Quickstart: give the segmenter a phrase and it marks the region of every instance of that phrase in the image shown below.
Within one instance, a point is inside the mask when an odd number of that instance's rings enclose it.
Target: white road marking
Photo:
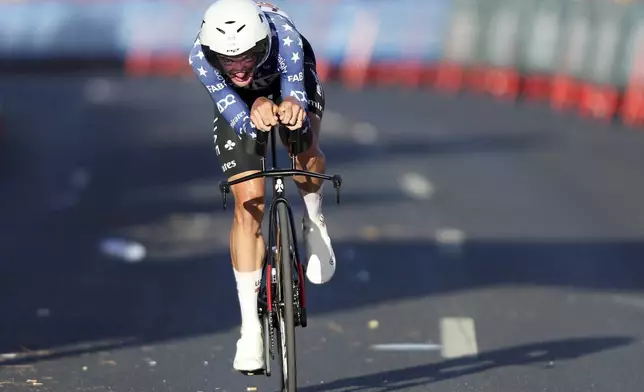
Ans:
[[[424,200],[428,199],[434,194],[435,190],[433,185],[426,178],[421,175],[417,173],[407,173],[401,178],[400,182],[400,186],[403,191],[406,195],[415,199]]]
[[[349,122],[345,116],[338,112],[333,111],[329,110],[325,110],[324,117],[322,124],[323,132],[327,134],[334,134],[347,135],[348,133],[347,127]]]
[[[108,80],[103,78],[94,78],[89,80],[85,83],[84,90],[86,100],[92,103],[97,104],[104,104],[108,103],[114,99],[115,95],[113,83]]]
[[[461,248],[464,243],[466,239],[465,233],[461,230],[454,228],[441,228],[436,231],[435,238],[438,245],[442,248],[447,249],[447,248],[456,250]]]
[[[442,346],[441,355],[445,358],[456,358],[470,356],[474,356],[478,354],[478,348],[475,329],[475,324],[473,318],[442,318],[440,322],[440,329]]]
[[[379,228],[373,225],[367,225],[362,228],[361,232],[361,236],[364,240],[371,241],[376,241],[380,236],[380,232]]]
[[[613,295],[612,299],[616,304],[624,305],[635,308],[641,311],[644,311],[644,299],[629,296],[619,295]]]
[[[365,122],[361,122],[354,125],[352,129],[353,133],[354,139],[357,143],[365,145],[370,145],[375,144],[378,138],[378,132],[376,128],[371,123]]]
[[[441,350],[441,345],[430,343],[423,344],[421,343],[394,343],[392,344],[380,344],[372,345],[371,349],[378,351],[436,351]]]

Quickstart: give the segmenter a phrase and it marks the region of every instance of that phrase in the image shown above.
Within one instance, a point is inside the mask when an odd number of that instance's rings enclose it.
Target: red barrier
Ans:
[[[517,71],[509,67],[507,68],[491,68],[484,72],[484,79],[483,84],[485,92],[499,98],[504,98],[515,99],[518,97],[520,84],[520,77]]]
[[[463,66],[455,63],[445,61],[439,64],[436,71],[436,76],[433,84],[437,89],[454,93],[459,91],[463,88],[465,76],[465,71]]]
[[[353,89],[360,89],[364,87],[367,82],[367,78],[369,67],[369,63],[355,62],[348,62],[341,67],[339,71],[339,77],[343,84],[347,87]]]
[[[522,86],[520,90],[520,94],[527,99],[539,101],[550,99],[552,95],[553,79],[550,75],[539,74],[525,75],[521,81]]]
[[[619,95],[617,89],[611,86],[606,86],[596,85],[589,83],[583,83],[580,89],[579,114],[583,117],[588,117],[601,120],[610,121],[616,113],[619,99]]]
[[[468,90],[479,93],[485,93],[486,75],[488,71],[488,67],[481,65],[475,65],[467,68],[464,74],[464,86],[466,90]]]
[[[126,57],[124,67],[125,73],[132,76],[142,76],[147,75],[151,72],[153,60],[150,54],[142,51],[138,51],[140,52],[131,53]]]
[[[644,89],[631,89],[624,94],[624,101],[620,111],[621,118],[624,123],[631,126],[644,125]]]
[[[568,110],[574,108],[577,104],[580,94],[580,85],[573,77],[566,75],[556,75],[553,79],[553,86],[551,94],[551,107],[557,110]]]
[[[634,126],[644,124],[644,50],[641,49],[635,52],[627,87],[623,99],[623,105],[621,106],[620,113],[623,122],[628,125]]]
[[[367,73],[367,81],[380,87],[402,86],[408,88],[419,88],[425,83],[431,82],[433,67],[426,66],[419,60],[410,59],[408,60],[399,60],[379,62],[370,66]]]
[[[335,77],[334,70],[331,64],[323,59],[316,59],[316,67],[319,79],[323,82],[327,82],[331,80],[331,79]]]
[[[414,60],[371,63],[347,62],[338,68],[322,58],[317,58],[318,77],[324,82],[339,80],[349,88],[360,89],[369,84],[385,87],[400,86],[407,88],[419,88],[428,87],[447,92],[455,93],[464,89],[491,95],[503,99],[515,99],[521,94],[528,98],[539,99],[549,98],[551,107],[557,110],[576,110],[580,116],[608,121],[619,115],[625,124],[632,126],[644,124],[644,80],[638,81],[638,76],[634,73],[624,94],[620,94],[617,87],[581,82],[568,75],[559,75],[549,78],[545,75],[534,75],[522,77],[519,72],[511,68],[489,68],[478,66],[468,68],[452,63],[427,64]],[[164,76],[168,77],[185,76],[190,77],[193,73],[185,54],[153,54],[140,51],[129,55],[125,62],[125,72],[132,76]]]

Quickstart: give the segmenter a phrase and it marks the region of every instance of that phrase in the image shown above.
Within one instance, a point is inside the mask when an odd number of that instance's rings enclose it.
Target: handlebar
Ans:
[[[336,190],[336,203],[340,204],[340,190],[342,183],[342,178],[339,174],[329,175],[303,170],[295,169],[295,157],[291,155],[291,159],[292,165],[291,169],[265,169],[259,172],[253,173],[231,181],[224,180],[219,183],[219,187],[222,195],[223,209],[225,210],[227,206],[227,194],[230,193],[230,187],[234,185],[258,178],[290,177],[299,175],[317,178],[332,182],[335,190]],[[275,140],[274,135],[277,132],[279,125],[271,127],[273,155],[273,163],[275,160],[274,145]],[[261,157],[264,161],[267,158]]]

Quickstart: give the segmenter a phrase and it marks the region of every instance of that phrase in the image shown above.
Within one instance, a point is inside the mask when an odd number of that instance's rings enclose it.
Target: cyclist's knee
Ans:
[[[234,211],[234,219],[236,224],[240,225],[245,230],[254,231],[260,226],[264,213],[264,178],[259,178],[231,186],[231,191],[233,195],[235,208]],[[252,172],[246,172],[230,177],[231,181],[237,178],[250,174]]]
[[[318,155],[321,153],[318,142],[320,133],[321,123],[321,118],[317,115],[313,113],[309,113],[310,128],[311,136],[310,142],[307,149],[298,154],[298,158],[304,158]]]

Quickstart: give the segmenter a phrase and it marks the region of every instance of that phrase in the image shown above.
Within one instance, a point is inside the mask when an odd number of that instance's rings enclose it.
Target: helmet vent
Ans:
[[[239,28],[237,30],[238,33],[244,28],[247,26],[245,24],[243,25]]]
[[[225,31],[220,28],[216,27],[218,28],[216,28],[220,33],[225,34]]]
[[[225,24],[233,24],[236,22],[234,21],[229,21],[225,22]]]

